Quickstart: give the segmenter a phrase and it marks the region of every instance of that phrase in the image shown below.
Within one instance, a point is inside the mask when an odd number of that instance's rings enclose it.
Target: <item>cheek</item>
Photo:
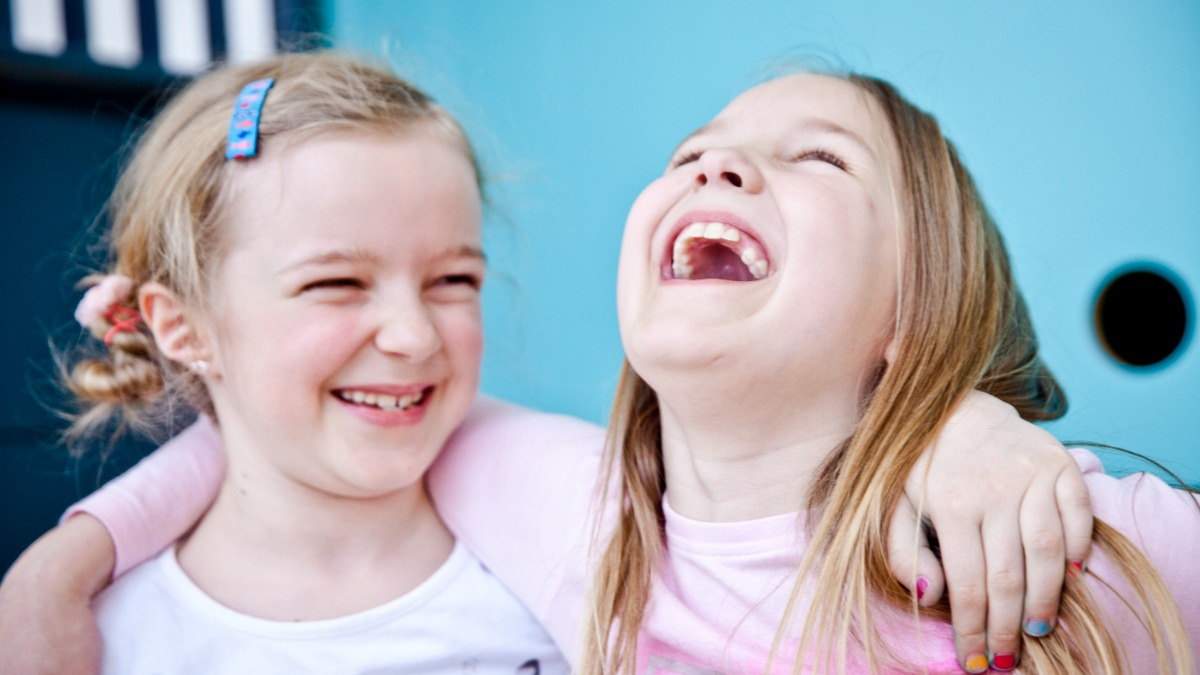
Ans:
[[[445,349],[458,368],[467,370],[466,374],[477,380],[483,351],[484,341],[480,307],[477,303],[469,306],[445,308],[439,311],[437,320]]]
[[[655,240],[655,234],[663,234],[659,227],[685,190],[670,177],[663,177],[652,182],[641,192],[631,207],[624,229],[619,270],[624,270],[627,266],[633,271],[640,271],[653,260],[658,252],[654,248],[663,242]]]
[[[666,178],[659,178],[645,188],[635,201],[627,218],[623,234],[617,273],[617,304],[619,320],[623,326],[627,317],[632,315],[637,298],[646,290],[646,284],[651,283],[657,272],[653,264],[656,255],[654,235],[659,225],[666,216],[672,203],[672,192]]]
[[[269,386],[266,381],[280,379],[280,373],[302,376],[306,373],[314,377],[339,367],[361,344],[362,330],[354,313],[331,310],[272,314],[265,312],[244,317],[228,330],[223,342],[225,346],[223,366],[242,379],[245,385],[254,388]]]
[[[809,224],[792,230],[795,242],[791,249],[806,260],[831,267],[831,272],[854,275],[890,273],[894,276],[897,251],[895,227],[892,221],[879,212],[874,203],[858,191],[847,190],[835,193],[811,191],[803,202],[803,209],[797,208],[785,218],[790,221]]]

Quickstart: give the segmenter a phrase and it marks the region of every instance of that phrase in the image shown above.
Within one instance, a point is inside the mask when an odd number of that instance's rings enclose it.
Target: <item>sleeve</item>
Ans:
[[[1161,576],[1178,605],[1193,653],[1200,655],[1200,583],[1200,504],[1197,494],[1172,488],[1155,476],[1138,472],[1120,479],[1104,474],[1099,460],[1090,452],[1073,449],[1072,453],[1083,471],[1088,486],[1095,516],[1119,531],[1144,553]],[[1155,650],[1139,619],[1130,612],[1127,601],[1137,604],[1130,592],[1126,592],[1123,578],[1102,553],[1095,553],[1088,562],[1089,570],[1111,587],[1096,583],[1091,588],[1110,612],[1116,634],[1125,636],[1123,643],[1134,672],[1144,672],[1140,666],[1156,671]]]
[[[445,523],[480,559],[482,563],[530,609],[566,655],[578,654],[577,643],[580,619],[590,581],[589,550],[594,536],[606,534],[595,526],[599,469],[605,434],[602,428],[571,417],[537,412],[492,399],[481,399],[449,442],[427,476],[430,493]]]
[[[203,415],[198,421],[124,474],[69,508],[63,516],[64,520],[78,513],[88,513],[103,523],[113,540],[115,550],[114,579],[138,564],[152,557],[188,531],[200,518],[216,496],[225,471],[225,461],[215,425]]]

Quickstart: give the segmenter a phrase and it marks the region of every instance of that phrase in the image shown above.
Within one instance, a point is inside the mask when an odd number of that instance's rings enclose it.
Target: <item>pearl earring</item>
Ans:
[[[205,360],[198,359],[190,362],[188,366],[189,371],[198,376],[203,377],[207,374],[210,368],[210,363]]]

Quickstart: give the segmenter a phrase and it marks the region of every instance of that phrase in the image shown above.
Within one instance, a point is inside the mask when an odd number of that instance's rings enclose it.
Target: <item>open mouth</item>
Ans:
[[[333,394],[343,401],[355,405],[375,408],[385,411],[404,411],[420,406],[432,391],[433,387],[426,387],[418,392],[406,395],[396,395],[374,391],[354,389],[341,389],[333,391]]]
[[[722,222],[711,221],[707,222],[694,222],[684,228],[677,234],[672,246],[670,270],[663,269],[666,278],[686,280],[715,279],[740,282],[761,280],[768,276],[770,269],[763,246],[746,232],[736,227]]]

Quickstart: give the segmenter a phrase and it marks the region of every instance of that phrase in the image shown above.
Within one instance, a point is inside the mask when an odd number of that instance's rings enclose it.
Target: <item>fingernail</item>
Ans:
[[[1068,561],[1067,570],[1068,575],[1076,575],[1084,573],[1087,569],[1084,561]]]
[[[927,590],[929,585],[928,580],[922,576],[917,578],[916,586],[917,600],[921,601]]]
[[[1041,637],[1047,635],[1051,630],[1049,623],[1045,621],[1032,619],[1025,622],[1024,631],[1029,635],[1035,637]]]
[[[1014,654],[995,654],[992,658],[992,668],[1001,671],[1010,671],[1014,669],[1016,665],[1016,659]]]
[[[988,660],[985,655],[980,654],[969,657],[964,664],[964,669],[969,673],[983,673],[987,671],[989,666]]]

